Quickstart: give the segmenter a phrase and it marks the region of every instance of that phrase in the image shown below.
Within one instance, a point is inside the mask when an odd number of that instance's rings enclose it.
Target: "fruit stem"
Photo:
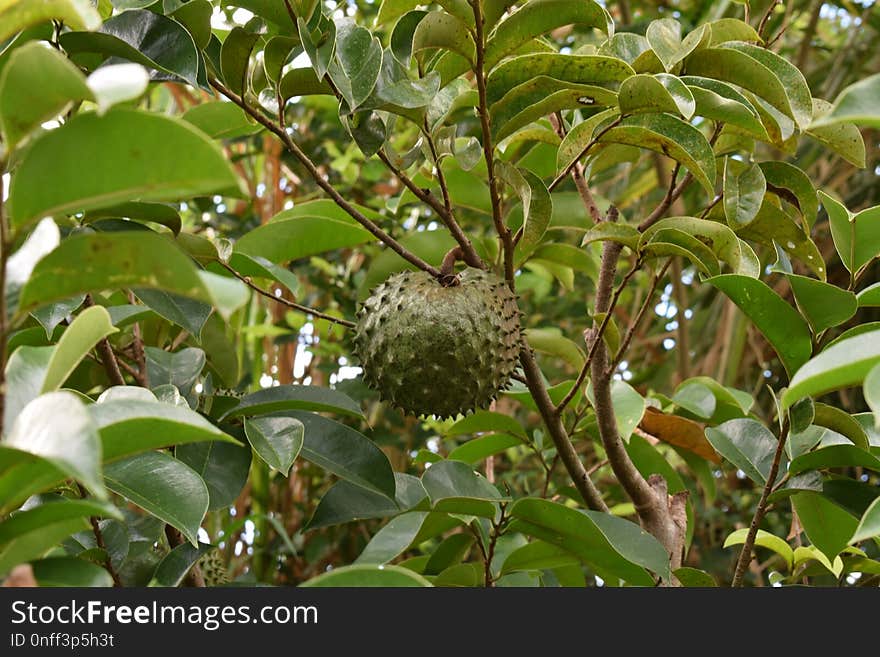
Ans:
[[[448,251],[443,258],[440,269],[440,274],[437,279],[443,287],[450,287],[460,285],[460,278],[455,274],[454,267],[456,261],[465,261],[464,254],[462,247],[456,246]]]

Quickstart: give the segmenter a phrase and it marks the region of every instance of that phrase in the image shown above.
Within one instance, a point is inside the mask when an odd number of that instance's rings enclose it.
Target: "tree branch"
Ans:
[[[541,373],[530,347],[523,341],[520,359],[529,389],[556,448],[557,452],[576,488],[590,509],[607,512],[608,508],[602,499],[601,493],[595,487],[576,452],[559,414],[555,412],[555,408],[543,383]]]
[[[768,499],[772,491],[778,473],[782,455],[789,431],[789,420],[786,416],[782,426],[770,470],[744,543],[738,558],[731,587],[736,588],[742,586],[744,575],[752,558],[752,554],[759,526],[767,511]]]
[[[271,292],[260,287],[254,283],[250,277],[242,274],[223,261],[218,261],[223,267],[257,293],[267,298],[298,311],[313,315],[315,317],[349,328],[354,328],[357,324],[349,320],[338,318],[324,313],[313,308],[308,307],[275,295]]]
[[[113,565],[111,557],[107,549],[101,528],[97,517],[91,516],[89,519],[96,542],[96,546],[105,552],[105,568],[110,575],[114,583],[114,587],[122,588],[123,584],[118,573]],[[88,496],[86,489],[81,484],[77,483],[77,485],[81,498],[86,499]]]
[[[602,222],[602,215],[596,203],[589,186],[584,176],[584,168],[578,158],[571,170],[571,177],[577,189],[586,210],[593,221],[597,223]],[[550,116],[550,121],[560,139],[564,139],[566,135],[564,124],[560,112],[556,112]]]
[[[417,185],[400,169],[391,161],[383,148],[377,154],[379,158],[386,166],[414,195],[433,209],[461,247],[467,264],[475,268],[484,269],[488,268],[476,252],[470,240],[456,220],[452,211],[445,180],[438,164],[436,166],[438,173],[438,180],[444,193],[445,205],[440,203],[437,198],[426,189],[421,188]]]
[[[97,343],[96,348],[102,364],[112,385],[126,385],[125,380],[120,370],[119,364],[111,346],[107,338],[103,338]],[[87,308],[95,305],[91,295],[86,294],[83,305]]]
[[[510,288],[515,289],[513,259],[514,244],[511,232],[503,220],[501,201],[497,178],[495,174],[494,153],[489,116],[486,89],[485,64],[484,60],[485,42],[483,11],[479,0],[469,0],[475,17],[476,68],[475,72],[479,101],[479,115],[481,126],[483,151],[487,169],[493,220],[497,232],[502,244],[505,278]]]
[[[593,335],[597,348],[591,364],[591,380],[594,398],[594,406],[600,436],[612,468],[619,482],[632,500],[643,527],[663,544],[668,551],[673,569],[681,565],[687,521],[683,513],[687,493],[669,497],[665,480],[654,474],[647,482],[635,466],[627,453],[618,431],[611,393],[611,377],[607,369],[608,353],[603,341]],[[605,242],[603,249],[596,294],[595,311],[597,315],[608,312],[611,306],[613,282],[622,245],[612,242]]]
[[[210,79],[210,85],[242,109],[264,127],[278,137],[289,151],[309,173],[319,187],[344,211],[375,237],[381,241],[403,258],[418,268],[427,272],[436,277],[439,275],[439,270],[408,250],[345,199],[341,195],[329,182],[312,161],[300,148],[286,131],[253,108],[240,97],[216,80]]]
[[[548,191],[553,191],[569,174],[569,173],[580,161],[599,141],[608,131],[620,124],[625,116],[621,115],[597,133],[587,144],[581,151],[577,157],[561,172],[557,176],[548,187]]]

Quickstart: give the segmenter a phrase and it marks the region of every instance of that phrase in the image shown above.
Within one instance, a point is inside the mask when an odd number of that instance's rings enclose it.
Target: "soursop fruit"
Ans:
[[[515,297],[504,282],[494,274],[468,267],[447,286],[426,272],[404,272],[393,275],[375,289],[359,310],[354,342],[356,352],[364,371],[364,381],[385,399],[411,415],[450,417],[487,406],[507,384],[516,366],[520,348],[519,312]]]

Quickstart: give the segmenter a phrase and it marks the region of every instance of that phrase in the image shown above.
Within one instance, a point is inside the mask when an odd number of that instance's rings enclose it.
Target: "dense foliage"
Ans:
[[[871,2],[597,2],[593,0],[361,0],[0,0],[0,307],[2,430],[0,445],[0,575],[42,585],[218,585],[230,582],[320,586],[875,585],[880,581],[880,333],[878,133],[880,126],[880,13]],[[517,294],[523,340],[511,386],[485,409],[450,419],[406,414],[380,398],[353,352],[359,303],[394,272],[418,268],[439,280],[466,266],[491,270]],[[423,384],[440,400],[475,383],[426,376]],[[413,368],[428,373],[435,350],[407,345]],[[394,329],[403,337],[418,306]],[[409,382],[399,361],[388,371]]]

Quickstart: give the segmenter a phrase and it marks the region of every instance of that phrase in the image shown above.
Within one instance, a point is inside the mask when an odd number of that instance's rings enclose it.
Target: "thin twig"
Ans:
[[[739,556],[731,586],[735,588],[742,586],[744,575],[752,558],[752,553],[759,526],[767,510],[768,499],[778,474],[781,458],[789,431],[789,420],[786,416],[781,430],[771,466],[747,535]]]
[[[100,340],[96,346],[101,362],[110,381],[114,386],[119,385],[126,385],[125,380],[120,370],[119,365],[111,345],[106,337]],[[86,294],[83,305],[87,308],[95,305],[91,295]]]
[[[105,568],[110,575],[114,583],[114,587],[122,588],[123,584],[120,577],[113,564],[97,517],[91,516],[89,519],[96,542],[96,546],[105,553]],[[77,482],[77,487],[81,498],[85,499],[89,496],[86,490],[81,484]]]
[[[462,248],[467,264],[473,267],[483,269],[488,268],[476,252],[470,240],[456,220],[452,210],[445,179],[438,163],[436,167],[438,172],[438,182],[441,186],[446,204],[441,203],[429,190],[420,187],[414,183],[411,178],[391,161],[383,148],[377,154],[379,158],[385,165],[401,182],[408,189],[420,200],[428,205],[435,211],[454,238]]]
[[[621,115],[597,133],[587,144],[581,151],[577,157],[561,172],[557,176],[548,187],[548,191],[553,191],[569,174],[571,170],[599,141],[605,134],[613,128],[618,126],[622,121],[625,116]]]
[[[584,175],[584,167],[578,159],[574,164],[571,170],[571,176],[577,190],[581,198],[582,202],[590,217],[596,223],[602,222],[602,215]],[[556,112],[550,116],[551,123],[560,139],[564,140],[566,133],[564,123],[560,112]]]
[[[267,298],[298,311],[313,315],[315,317],[349,328],[354,328],[357,324],[351,321],[335,317],[309,307],[297,303],[276,295],[271,292],[256,285],[249,276],[245,276],[224,262],[220,261],[221,265],[250,288],[259,294]]]
[[[673,259],[669,258],[659,272],[652,278],[652,283],[640,308],[634,320],[628,329],[621,343],[606,372],[610,376],[617,368],[625,355],[638,328],[651,304],[658,285],[660,281],[665,274]]]
[[[479,115],[481,126],[483,151],[487,169],[493,221],[502,246],[505,278],[511,290],[514,290],[514,242],[510,229],[504,224],[498,180],[495,173],[494,152],[487,100],[485,63],[484,59],[485,41],[483,12],[479,0],[469,0],[475,19],[475,35],[476,51],[475,74],[477,84],[479,101]]]
[[[211,79],[210,84],[217,90],[242,109],[264,127],[278,137],[289,151],[309,173],[319,187],[344,211],[375,237],[381,241],[403,258],[418,268],[427,272],[435,277],[439,275],[439,270],[426,262],[418,256],[407,249],[345,199],[341,195],[317,168],[317,167],[286,131],[249,105],[239,96],[216,80]]]

